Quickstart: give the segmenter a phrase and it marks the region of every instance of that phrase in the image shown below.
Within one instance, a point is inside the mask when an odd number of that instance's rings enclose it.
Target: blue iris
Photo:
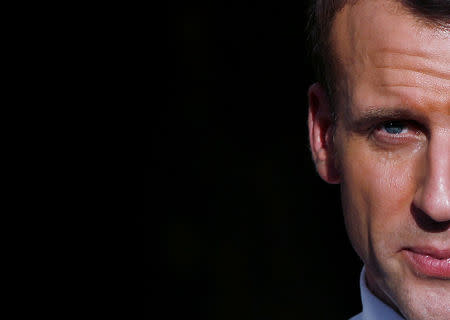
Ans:
[[[384,129],[390,134],[399,134],[404,130],[404,126],[402,123],[398,122],[390,122],[383,125]]]

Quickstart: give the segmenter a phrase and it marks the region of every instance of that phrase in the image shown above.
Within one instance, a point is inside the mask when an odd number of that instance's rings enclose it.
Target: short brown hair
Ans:
[[[330,42],[330,30],[337,12],[341,10],[347,3],[355,4],[358,0],[313,0],[310,7],[309,20],[308,27],[309,31],[309,35],[308,39],[313,66],[315,70],[317,81],[322,84],[331,98],[334,97],[335,89],[336,60],[334,59],[333,52]],[[413,14],[425,22],[437,27],[442,27],[447,28],[450,24],[450,0],[392,0],[400,3]],[[334,109],[333,102],[330,106]]]

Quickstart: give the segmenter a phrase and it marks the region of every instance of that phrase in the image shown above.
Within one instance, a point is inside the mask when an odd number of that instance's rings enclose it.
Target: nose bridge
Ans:
[[[441,130],[435,133],[429,143],[426,156],[425,175],[422,184],[419,189],[415,199],[415,205],[428,215],[429,217],[438,222],[450,221],[450,141],[449,130]]]

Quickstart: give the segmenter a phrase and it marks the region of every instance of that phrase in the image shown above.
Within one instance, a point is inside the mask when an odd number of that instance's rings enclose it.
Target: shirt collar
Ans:
[[[390,307],[383,302],[374,295],[368,288],[366,284],[365,277],[365,267],[363,267],[360,277],[360,281],[361,299],[363,308],[362,315],[362,320],[377,320],[381,319],[386,320],[405,320],[401,316]]]

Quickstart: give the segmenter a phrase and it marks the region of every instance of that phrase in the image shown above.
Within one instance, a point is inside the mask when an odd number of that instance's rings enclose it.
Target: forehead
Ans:
[[[399,106],[416,109],[414,111],[427,113],[436,112],[446,115],[448,121],[450,111],[450,29],[432,27],[411,14],[396,1],[384,0],[362,0],[352,4],[347,4],[336,16],[330,36],[330,40],[334,50],[338,65],[338,73],[337,92],[344,100],[350,111],[356,113],[375,106]]]

